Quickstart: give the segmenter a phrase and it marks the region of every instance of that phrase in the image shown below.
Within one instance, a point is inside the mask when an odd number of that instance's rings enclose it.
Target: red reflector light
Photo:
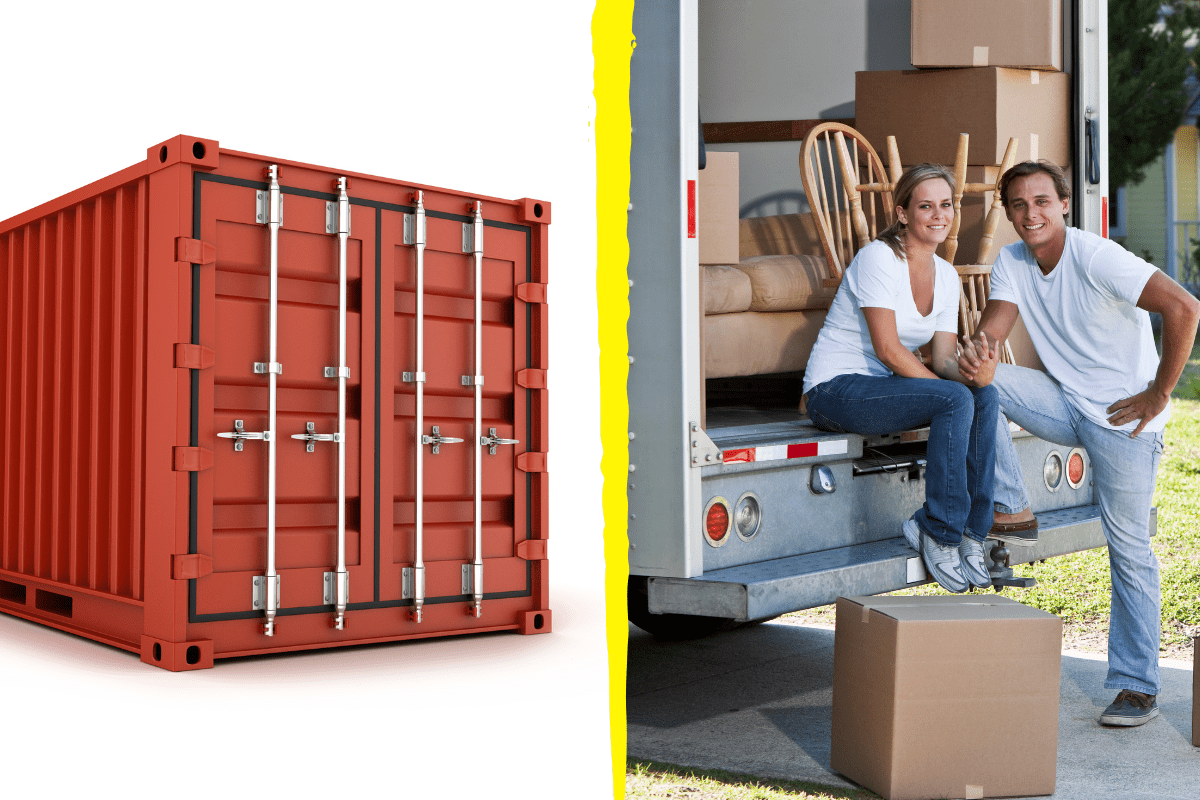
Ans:
[[[709,510],[706,520],[706,527],[709,537],[717,541],[721,540],[728,534],[729,526],[729,510],[722,504],[718,503],[713,505]]]
[[[1073,452],[1068,459],[1067,470],[1067,475],[1068,481],[1072,487],[1076,487],[1081,484],[1083,480],[1085,467],[1082,455],[1078,452]]]

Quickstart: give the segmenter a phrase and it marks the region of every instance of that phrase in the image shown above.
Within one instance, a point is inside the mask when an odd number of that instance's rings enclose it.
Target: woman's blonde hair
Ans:
[[[893,204],[907,210],[916,187],[927,180],[938,178],[944,179],[954,194],[956,185],[953,173],[942,165],[924,163],[909,168],[902,174],[893,191]],[[877,240],[882,241],[890,247],[899,259],[905,260],[904,235],[906,227],[897,217],[896,221],[877,235]]]

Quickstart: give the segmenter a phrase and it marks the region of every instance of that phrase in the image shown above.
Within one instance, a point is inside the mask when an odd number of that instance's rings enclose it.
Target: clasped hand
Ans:
[[[993,381],[996,365],[999,360],[999,350],[1000,342],[996,340],[990,341],[984,332],[980,331],[974,338],[963,335],[958,351],[958,368],[965,381],[974,386],[979,387],[988,385]]]

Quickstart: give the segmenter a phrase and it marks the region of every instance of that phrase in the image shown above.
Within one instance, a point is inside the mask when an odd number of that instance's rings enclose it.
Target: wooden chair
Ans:
[[[841,123],[830,122],[817,125],[806,136],[802,146],[799,164],[802,181],[828,265],[829,276],[825,281],[826,286],[836,286],[856,253],[892,222],[894,213],[891,192],[901,173],[900,161],[894,137],[888,137],[889,172],[885,172],[882,162],[871,144],[855,129]]]
[[[970,183],[966,182],[969,139],[969,134],[960,133],[954,168],[956,187],[953,199],[955,215],[945,246],[946,260],[954,265],[958,244],[958,234],[961,222],[961,199],[964,194],[980,194],[993,193],[993,198],[984,225],[975,264],[990,264],[993,259],[992,247],[999,224],[1005,216],[998,189],[999,177],[1015,164],[1018,139],[1010,138],[995,183]]]
[[[959,322],[960,334],[973,336],[990,294],[990,281],[991,265],[963,265],[955,267],[960,276],[961,290],[959,308]],[[1011,348],[1006,340],[1001,350],[1000,359],[1002,363],[1011,364],[1015,363]]]
[[[967,183],[966,178],[969,135],[962,132],[959,139],[954,169],[956,184],[954,199],[955,216],[946,243],[946,259],[953,264],[957,253],[958,233],[961,221],[961,197],[968,193],[993,193],[992,203],[984,222],[984,227],[975,264],[956,266],[961,282],[959,325],[961,334],[973,336],[990,292],[990,277],[994,237],[1004,213],[998,189],[998,180],[1015,162],[1018,139],[1010,139],[995,183]],[[1006,340],[1000,353],[1002,363],[1015,364],[1011,348]]]

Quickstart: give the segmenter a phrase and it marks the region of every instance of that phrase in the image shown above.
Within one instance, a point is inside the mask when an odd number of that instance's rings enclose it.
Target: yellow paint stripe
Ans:
[[[629,317],[627,215],[629,201],[631,128],[629,105],[630,61],[634,45],[632,27],[633,0],[598,0],[592,19],[592,33],[596,111],[596,174],[598,339],[600,350],[600,395],[603,492],[607,635],[609,674],[610,718],[614,799],[620,800],[625,794],[626,720],[625,690],[628,637],[626,599],[628,576],[627,484],[628,474],[628,404],[627,400],[628,354],[627,323]]]

